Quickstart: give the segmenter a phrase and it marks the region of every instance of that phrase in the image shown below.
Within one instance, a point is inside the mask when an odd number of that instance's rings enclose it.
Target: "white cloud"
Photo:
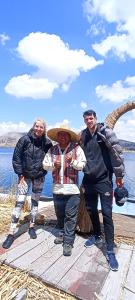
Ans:
[[[134,52],[135,46],[135,42],[132,38],[130,35],[130,37],[125,34],[121,34],[123,35],[115,35],[107,37],[103,42],[99,43],[93,45],[93,49],[99,54],[103,56],[106,56],[108,52],[112,50],[114,54],[118,56],[121,60],[125,60],[125,55],[128,55],[132,57],[133,58],[135,58],[135,54]]]
[[[51,82],[47,81],[49,80],[45,78],[35,78],[29,75],[26,74],[24,75],[11,78],[5,88],[5,91],[8,93],[17,97],[29,97],[35,99],[49,98],[51,97],[54,90],[54,89],[58,88],[58,84]]]
[[[47,127],[47,131],[48,130],[52,128],[60,128],[58,127],[68,128],[72,130],[77,133],[79,133],[83,128],[84,130],[84,127],[80,128],[76,128],[72,126],[70,120],[66,119],[63,119],[65,120],[56,123],[52,125],[48,125]]]
[[[66,119],[63,120],[63,121],[55,123],[54,125],[50,125],[49,124],[48,129],[53,128],[57,128],[62,127],[62,126],[66,128],[67,127],[68,128],[72,127],[70,125],[70,121]]]
[[[104,85],[98,85],[95,90],[96,90],[96,94],[98,98],[102,101],[106,101],[107,100],[111,102],[118,103],[120,103],[124,101],[125,100],[133,100],[131,99],[135,98],[135,76],[131,76],[133,77],[127,77],[124,81],[120,80],[112,84],[112,86]]]
[[[87,55],[84,50],[80,49],[74,50],[70,49],[69,45],[61,40],[59,36],[52,34],[51,35],[46,33],[37,32],[35,33],[31,33],[20,41],[16,50],[19,56],[28,64],[37,68],[37,72],[33,74],[26,74],[18,76],[11,78],[5,88],[5,91],[10,94],[14,95],[17,97],[30,97],[36,99],[43,98],[47,98],[51,97],[56,88],[60,88],[64,91],[68,90],[72,82],[79,76],[81,72],[86,72],[94,68],[99,65],[103,64],[103,60],[96,61],[95,58]]]
[[[82,101],[81,101],[80,105],[82,109],[83,108],[84,109],[88,107],[86,106],[88,106],[86,102]]]
[[[110,50],[115,54],[122,59],[125,59],[126,54],[127,55],[132,58],[135,58],[135,33],[134,35],[135,29],[135,1],[133,0],[127,1],[129,0],[86,0],[84,6],[84,10],[87,17],[90,23],[91,23],[94,18],[95,27],[98,22],[104,22],[106,26],[108,24],[113,24],[113,33],[108,30],[108,34],[101,42],[93,44],[93,49],[98,53],[103,56],[107,55]]]
[[[0,34],[0,42],[3,46],[4,45],[6,44],[6,40],[7,41],[11,38],[9,36],[4,34]]]
[[[116,133],[118,138],[121,139],[129,141],[131,141],[135,142],[135,110],[132,110],[132,112],[129,112],[123,115],[117,122],[114,128],[115,133]],[[47,127],[48,130],[52,128],[58,128],[63,126],[64,127],[69,128],[77,133],[78,133],[86,127],[85,125],[81,125],[80,128],[76,128],[72,126],[70,121],[68,119],[64,119],[63,121],[56,123]]]
[[[18,123],[14,123],[10,121],[8,122],[4,122],[0,123],[0,136],[1,136],[7,133],[14,132],[28,132],[32,126],[33,124],[26,123],[22,121]],[[79,130],[72,127],[74,126],[71,126],[71,122],[67,119],[65,119],[59,122],[54,123],[56,124],[50,124],[52,125],[47,124],[47,130],[51,129],[52,128],[62,127],[62,126],[66,128],[71,128],[69,129],[76,131],[74,132],[78,132]]]
[[[26,132],[30,129],[32,125],[30,124],[28,124],[24,122],[23,121],[18,123],[14,123],[9,121],[10,122],[4,122],[0,123],[0,133],[1,137],[2,135],[7,133],[10,132]]]
[[[105,34],[105,29],[102,23],[103,22],[99,22],[96,24],[92,24],[90,28],[90,29],[87,30],[87,34],[89,35],[94,34],[92,35],[97,36],[102,33],[103,34]]]
[[[123,139],[129,141],[134,141],[135,143],[135,110],[133,110],[133,111],[126,114],[119,119],[116,124],[114,128],[114,130],[117,135],[119,139]],[[32,126],[32,124],[30,124],[26,123],[22,121],[18,123],[8,122],[4,122],[0,123],[0,132],[1,132],[0,136],[10,132],[28,132],[29,130]],[[70,121],[66,119],[63,120],[63,121],[50,125],[47,126],[47,130],[51,129],[49,128],[61,127],[65,127],[69,128],[77,133],[78,132],[79,132],[86,127],[83,124],[80,128],[76,128],[72,126]]]
[[[135,142],[135,118],[133,117],[135,117],[133,114],[132,119],[127,118],[123,117],[121,117],[119,121],[116,124],[114,128],[114,130],[117,135],[119,139],[121,139],[129,141]]]

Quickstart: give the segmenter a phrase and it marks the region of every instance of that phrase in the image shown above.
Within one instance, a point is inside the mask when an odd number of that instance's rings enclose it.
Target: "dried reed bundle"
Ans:
[[[8,196],[10,197],[0,198],[0,233],[5,232],[7,232],[9,230],[9,226],[10,226],[12,210],[13,210],[15,203],[15,197],[11,195]],[[21,215],[20,222],[21,223],[25,216],[28,215],[28,212],[26,212],[22,211]]]
[[[11,214],[14,204],[14,200],[10,198],[6,199],[1,198],[0,201],[0,233],[4,232],[8,230],[11,219]]]
[[[71,300],[76,299],[76,298],[61,291],[51,287],[39,280],[28,275],[28,272],[17,270],[19,269],[14,269],[8,266],[3,264],[0,269],[0,300],[10,300],[15,299],[15,298],[21,289],[25,288],[27,291],[27,300],[57,300]]]
[[[119,244],[122,243],[124,243],[128,245],[135,245],[135,238],[127,237],[120,236],[116,236],[115,238],[115,242]]]

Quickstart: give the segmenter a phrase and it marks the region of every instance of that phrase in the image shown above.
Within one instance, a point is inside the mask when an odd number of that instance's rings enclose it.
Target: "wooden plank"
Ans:
[[[15,300],[26,300],[27,298],[27,293],[28,295],[27,290],[28,289],[23,289],[25,288],[21,289],[15,298]]]
[[[4,248],[0,246],[0,256],[4,255],[3,256],[5,257],[6,249],[4,249]],[[0,257],[0,261],[2,261],[3,261],[3,259],[1,260],[1,259]]]
[[[135,300],[135,289],[131,291],[132,290],[128,290],[128,286],[126,290],[126,288],[124,288],[124,292],[122,296],[122,300]]]
[[[39,270],[43,264],[43,257],[46,256],[46,253],[50,253],[47,256],[48,260],[51,252],[51,249],[54,245],[54,236],[50,233],[49,232],[45,234],[43,240],[42,238],[42,242],[35,247],[31,249],[31,250],[27,252],[23,255],[21,256],[17,259],[13,261],[12,265],[19,268],[23,269],[27,270],[26,269],[33,272],[33,264],[37,259],[41,258],[41,263],[39,267]]]
[[[72,268],[68,271],[58,284],[58,287],[65,290],[66,291],[73,294],[78,297],[85,300],[95,299],[95,292],[99,292],[104,281],[109,271],[105,256],[103,255],[102,251],[95,246],[93,246],[93,247],[84,251],[79,258],[75,263]]]
[[[8,250],[9,251],[14,248],[21,244],[27,242],[25,241],[30,240],[30,237],[28,232],[24,232],[20,235],[19,233],[19,237],[17,233],[17,236],[14,241],[12,245]],[[42,232],[43,232],[43,229],[40,228],[36,230],[37,236]]]
[[[30,239],[25,242],[26,243],[21,244],[10,250],[6,253],[6,259],[5,257],[6,261],[4,262],[9,263],[13,262],[13,261],[29,251],[33,248],[37,246],[39,244],[43,242],[43,240],[45,240],[50,234],[49,230],[48,232],[46,231],[42,231],[37,237],[37,239]],[[3,255],[2,254],[1,259],[3,259]],[[50,228],[50,230],[53,230],[53,228]]]
[[[30,239],[30,237],[27,231],[26,230],[26,225],[25,228],[25,232],[24,230],[24,226],[23,224],[23,229],[20,231],[19,229],[19,233],[16,234],[15,239],[11,247],[5,251],[9,251],[14,248],[20,244],[24,243],[25,241]],[[44,229],[38,228],[36,231],[36,232],[38,236],[43,230]],[[2,240],[2,242],[6,239],[7,235],[7,234],[5,235],[4,233]],[[28,225],[27,228],[28,230]]]
[[[22,246],[20,245],[24,244],[24,246],[26,241],[30,241],[30,237],[28,233],[26,231],[25,233],[18,237],[17,237],[13,243],[13,244],[9,249],[5,249],[1,247],[1,249],[5,250],[4,251],[0,253],[2,254],[4,254],[0,256],[0,260],[1,262],[6,261],[7,258],[9,253],[10,253],[11,249],[12,251],[12,252],[16,253],[16,250],[14,250],[18,247],[16,246]],[[37,234],[38,238],[40,234],[43,230],[39,229],[38,229]]]
[[[13,243],[9,249],[5,249],[1,247],[0,248],[0,254],[6,254],[0,257],[0,261],[1,261],[5,260],[7,256],[7,252],[8,252],[12,249],[13,249],[17,246],[24,243],[28,240],[30,240],[30,236],[29,236],[28,232],[26,232],[16,237]],[[39,229],[36,231],[37,235],[43,231],[40,229]],[[4,237],[4,240],[3,238],[2,242],[6,239],[7,235],[7,233]]]
[[[63,248],[61,244],[59,245],[55,245],[54,242],[54,236],[53,236],[48,239],[48,250],[47,248],[45,253],[45,250],[43,254],[41,257],[39,257],[32,262],[32,268],[31,273],[39,276],[41,275],[49,269],[51,265],[55,263],[56,259],[57,261],[59,257],[63,255]],[[78,238],[77,236],[76,241]]]
[[[63,250],[62,245],[55,245],[53,240],[53,247],[51,248],[45,253],[35,261],[33,262],[32,267],[32,274],[34,274],[42,277],[42,274],[46,272],[55,262],[56,261],[63,255]]]
[[[5,239],[7,235],[8,234],[2,233],[0,235],[0,244],[2,244]]]
[[[132,255],[129,268],[126,281],[124,286],[125,288],[124,287],[123,300],[131,299],[129,300],[135,300],[135,250],[134,252],[133,250]]]
[[[25,243],[21,244],[20,244],[4,254],[5,255],[4,260],[5,258],[5,263],[9,264],[10,263],[14,261],[16,259],[20,257],[25,253],[26,253],[31,250],[31,249],[35,247],[43,241],[44,232],[43,234],[43,232],[37,237],[38,238],[33,240],[31,239],[27,240]],[[3,256],[0,258],[3,259]]]
[[[117,258],[119,263],[119,270],[116,272],[110,271],[104,284],[103,287],[100,292],[101,299],[108,300],[116,300],[120,299],[122,291],[122,287],[125,281],[131,258],[132,254],[133,246],[122,244],[119,249],[117,254]]]
[[[58,283],[65,274],[72,266],[75,262],[81,255],[85,250],[84,245],[84,239],[80,237],[75,241],[74,247],[72,251],[72,255],[68,257],[66,257],[62,255],[48,270],[41,275],[41,277],[44,281],[48,282],[52,282],[55,286]]]

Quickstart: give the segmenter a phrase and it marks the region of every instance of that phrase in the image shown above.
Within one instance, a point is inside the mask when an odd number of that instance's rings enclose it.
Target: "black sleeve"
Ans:
[[[53,145],[50,139],[46,138],[45,151],[46,154],[48,151]]]
[[[21,137],[18,141],[14,150],[12,161],[13,168],[15,173],[19,175],[23,175],[22,164],[23,148],[24,148],[25,140],[25,136]]]

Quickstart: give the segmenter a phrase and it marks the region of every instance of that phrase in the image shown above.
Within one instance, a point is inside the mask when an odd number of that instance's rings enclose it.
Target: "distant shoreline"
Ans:
[[[135,150],[125,149],[123,149],[124,154],[125,152],[130,153],[135,153]],[[0,148],[15,148],[16,145],[12,146],[14,145],[10,146],[4,145],[5,146],[1,145],[3,146],[0,145]]]
[[[13,148],[17,145],[12,146],[14,145],[10,146],[5,146],[7,145],[3,146],[4,145],[1,146],[0,144],[0,148]]]
[[[123,150],[124,154],[126,152],[131,153],[135,153],[135,150]]]

